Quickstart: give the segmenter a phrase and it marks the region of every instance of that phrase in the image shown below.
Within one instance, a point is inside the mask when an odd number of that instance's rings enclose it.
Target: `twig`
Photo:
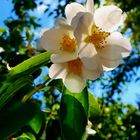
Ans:
[[[37,92],[42,88],[45,87],[46,83],[50,82],[50,78],[47,78],[47,80],[43,82],[44,83],[37,85],[39,86],[34,87],[34,89],[26,95],[24,97],[22,101],[25,102],[28,100],[29,100],[30,97]]]

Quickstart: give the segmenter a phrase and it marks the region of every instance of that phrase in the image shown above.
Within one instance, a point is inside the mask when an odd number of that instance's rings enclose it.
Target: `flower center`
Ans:
[[[70,38],[68,35],[64,35],[61,43],[59,44],[61,44],[61,48],[60,49],[64,51],[72,53],[73,52],[75,52],[76,48],[76,40],[74,38]]]
[[[86,43],[92,43],[97,49],[101,49],[104,48],[106,43],[106,38],[111,34],[109,32],[101,31],[103,30],[93,25],[92,30],[92,34],[86,37],[85,40]]]
[[[82,73],[82,63],[80,59],[76,59],[76,60],[69,61],[68,64],[68,68],[69,72],[73,73],[77,75],[81,75]]]

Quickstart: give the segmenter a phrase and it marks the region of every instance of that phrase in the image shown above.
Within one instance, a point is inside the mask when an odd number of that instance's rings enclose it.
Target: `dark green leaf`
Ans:
[[[40,107],[37,103],[32,101],[32,102],[25,103],[21,103],[17,104],[13,107],[12,107],[5,111],[5,110],[0,112],[0,117],[1,115],[0,122],[0,140],[2,140],[7,137],[8,137],[13,134],[24,126],[34,117],[36,113],[38,113],[39,110],[40,112]]]
[[[77,94],[78,93],[72,93],[65,88],[62,95],[61,105],[60,112],[60,118],[62,131],[62,135],[64,139],[69,140],[81,140],[82,137],[84,133],[87,122],[88,106],[88,93],[86,89],[82,92]]]
[[[40,111],[37,115],[36,113],[36,115],[28,124],[32,129],[37,136],[40,132],[43,133],[40,131],[44,130],[45,124],[45,118],[44,113]]]
[[[31,77],[29,76],[26,76],[22,77],[16,80],[15,82],[11,83],[5,83],[5,86],[4,84],[0,90],[0,95],[1,93],[0,100],[0,110],[7,102],[8,101],[18,92],[16,91],[18,91],[22,88],[23,88],[29,84],[32,84]]]

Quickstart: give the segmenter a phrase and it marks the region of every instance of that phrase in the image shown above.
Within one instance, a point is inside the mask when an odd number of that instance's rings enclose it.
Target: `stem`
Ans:
[[[64,69],[62,67],[51,79],[49,78],[48,77],[44,83],[37,85],[39,86],[34,87],[34,89],[26,95],[24,97],[22,101],[25,102],[28,100],[29,100],[30,97],[37,92],[42,88],[45,87],[46,82],[47,83],[49,83],[57,77],[57,75],[61,73]]]
[[[50,82],[52,80],[49,78],[47,78],[47,80],[43,82],[44,83],[37,85],[39,86],[35,86],[33,90],[26,95],[24,97],[22,101],[25,102],[28,100],[29,100],[30,97],[37,92],[42,88],[45,87],[46,83]]]

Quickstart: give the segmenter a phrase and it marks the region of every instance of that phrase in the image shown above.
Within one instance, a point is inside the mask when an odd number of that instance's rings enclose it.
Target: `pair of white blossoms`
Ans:
[[[51,61],[55,64],[52,64],[49,70],[49,76],[54,79],[62,79],[64,84],[71,92],[78,93],[82,91],[86,85],[86,80],[94,80],[98,78],[103,72],[103,70],[112,69],[119,65],[122,57],[126,57],[130,54],[131,46],[128,40],[121,35],[120,33],[115,31],[117,29],[122,18],[123,17],[121,9],[113,5],[109,6],[104,6],[100,8],[95,10],[93,0],[87,0],[85,7],[75,2],[67,5],[65,11],[66,19],[60,18],[56,20],[55,24],[55,28],[47,30],[42,31],[41,38],[41,43],[44,49],[51,51],[53,53],[51,56]]]

